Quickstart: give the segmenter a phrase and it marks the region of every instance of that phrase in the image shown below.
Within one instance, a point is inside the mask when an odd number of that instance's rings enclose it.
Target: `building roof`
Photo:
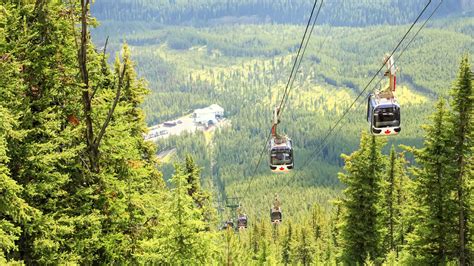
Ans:
[[[193,113],[196,114],[201,115],[208,114],[213,113],[211,114],[224,112],[224,109],[220,106],[216,104],[213,104],[205,108],[199,109],[195,109]]]
[[[217,104],[213,104],[208,107],[208,108],[216,112],[224,112],[224,108],[220,106]]]
[[[198,114],[202,115],[212,113],[212,111],[207,108],[202,108],[204,109],[198,109],[194,110],[193,114],[194,112],[194,114]]]

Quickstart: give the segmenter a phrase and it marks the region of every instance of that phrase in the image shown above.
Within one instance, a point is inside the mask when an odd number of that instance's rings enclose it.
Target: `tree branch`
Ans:
[[[123,82],[127,66],[125,61],[124,63],[122,71],[122,72],[119,77],[119,79],[117,91],[114,101],[110,109],[107,117],[103,124],[101,129],[95,142],[96,147],[98,148],[105,132],[112,117],[116,107],[120,98],[121,92],[123,86]]]
[[[89,10],[90,0],[81,0],[81,36],[80,45],[78,53],[78,57],[81,77],[84,85],[82,89],[82,100],[86,126],[86,133],[85,131],[87,148],[89,153],[89,157],[90,165],[92,170],[97,173],[99,172],[98,161],[98,150],[94,144],[94,134],[92,116],[91,118],[92,111],[92,107],[89,90],[90,88],[88,72],[87,67],[87,50],[88,40],[87,19]]]
[[[105,61],[106,55],[106,51],[108,43],[109,37],[110,36],[107,36],[104,47],[103,56],[103,60]],[[101,86],[96,86],[96,87],[92,93],[92,94],[90,97],[91,102],[94,97],[96,93],[100,87]],[[102,67],[107,67],[106,63],[107,62],[103,62],[105,66]],[[103,69],[103,74],[106,75],[105,71]]]

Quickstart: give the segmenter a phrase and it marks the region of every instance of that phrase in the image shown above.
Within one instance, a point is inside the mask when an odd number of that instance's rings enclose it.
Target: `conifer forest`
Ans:
[[[137,0],[0,0],[0,265],[453,265],[474,265],[474,1],[468,0]]]

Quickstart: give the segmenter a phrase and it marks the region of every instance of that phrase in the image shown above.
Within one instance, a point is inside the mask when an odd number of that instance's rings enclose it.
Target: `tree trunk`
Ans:
[[[90,87],[87,66],[87,45],[88,41],[87,22],[87,17],[89,9],[89,0],[81,0],[81,39],[79,52],[78,56],[79,58],[79,62],[80,72],[83,84],[82,93],[83,109],[85,118],[86,130],[85,134],[86,138],[87,149],[90,166],[92,172],[97,173],[99,172],[98,161],[99,152],[97,147],[94,142],[94,136],[93,123],[91,115],[92,111],[92,107],[91,100],[89,92]]]

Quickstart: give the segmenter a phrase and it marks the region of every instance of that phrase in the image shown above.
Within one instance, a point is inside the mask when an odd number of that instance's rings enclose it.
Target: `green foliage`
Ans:
[[[114,263],[133,261],[132,255],[138,247],[138,241],[144,237],[162,203],[156,197],[163,189],[163,182],[159,173],[155,168],[154,147],[144,142],[142,135],[145,129],[144,116],[139,106],[146,91],[143,81],[137,80],[126,46],[123,51],[121,60],[117,61],[114,71],[110,70],[103,55],[97,53],[89,42],[88,66],[91,82],[96,91],[93,102],[93,122],[98,127],[105,120],[117,87],[118,73],[123,69],[124,77],[123,93],[107,128],[100,148],[99,171],[93,174],[85,157],[84,114],[80,104],[82,86],[79,81],[74,23],[75,11],[57,1],[8,1],[2,7],[0,39],[1,92],[0,115],[2,122],[0,129],[0,175],[2,179],[1,211],[2,261],[23,261],[27,264],[55,264],[68,263],[91,264],[95,262]]]
[[[470,199],[472,192],[472,185],[474,174],[474,170],[473,166],[474,162],[473,156],[474,138],[474,91],[472,86],[473,74],[469,60],[468,53],[462,59],[458,76],[454,86],[451,91],[452,98],[451,103],[452,112],[450,114],[449,121],[451,124],[453,134],[451,139],[454,150],[450,159],[455,162],[454,166],[453,179],[457,180],[456,188],[457,192],[456,200],[458,205],[459,241],[458,245],[459,263],[463,265],[472,261],[471,256],[474,251],[472,248],[472,238],[469,231],[472,226],[472,216],[473,212]]]
[[[406,162],[407,164],[404,153],[397,155],[394,146],[392,146],[389,157],[382,186],[381,213],[382,215],[382,249],[384,254],[390,254],[386,256],[393,256],[393,252],[396,258],[398,254],[406,243],[406,235],[410,226],[406,220],[408,216],[407,213],[410,207],[410,190],[412,186],[412,182],[406,172]]]
[[[426,127],[425,146],[422,150],[413,150],[416,158],[421,167],[414,169],[416,190],[414,198],[416,217],[411,218],[415,225],[414,230],[410,235],[408,247],[416,260],[432,264],[444,264],[450,261],[458,260],[460,264],[468,263],[472,249],[470,235],[471,230],[470,218],[472,214],[471,204],[472,164],[472,114],[473,110],[472,75],[467,55],[462,60],[458,78],[452,90],[451,111],[446,109],[444,99],[437,104],[437,112],[433,117],[432,125]]]
[[[218,261],[220,265],[228,265],[226,266],[235,265],[242,265],[248,263],[250,259],[248,251],[248,247],[245,246],[245,242],[241,239],[247,237],[247,234],[244,234],[244,232],[239,232],[239,235],[230,228],[220,234],[221,240],[219,241],[220,247],[220,253]]]
[[[306,21],[313,2],[298,0],[294,1],[274,0],[247,0],[239,2],[218,0],[198,0],[191,2],[184,0],[121,0],[117,1],[103,0],[96,3],[93,10],[96,15],[102,19],[129,20],[127,21],[142,20],[153,21],[158,23],[175,24],[215,25],[237,23],[302,23]],[[386,0],[374,2],[367,0],[362,1],[348,0],[343,2],[337,1],[329,1],[325,3],[319,20],[323,23],[331,22],[337,25],[354,26],[361,26],[375,24],[394,24],[407,23],[415,17],[426,3],[421,1],[408,0],[401,3],[396,1]],[[473,6],[468,1],[452,0],[446,0],[440,11],[442,15],[472,10]]]
[[[453,168],[450,158],[453,151],[449,144],[451,132],[447,124],[447,112],[444,100],[440,100],[437,105],[437,109],[432,119],[432,124],[426,127],[425,145],[423,149],[413,151],[420,167],[414,169],[415,181],[415,190],[413,202],[416,207],[416,217],[413,217],[414,230],[409,236],[409,247],[414,255],[429,264],[440,264],[445,263],[451,258],[453,258],[456,240],[456,216],[455,212],[456,204],[451,195],[455,190],[455,180],[448,177],[452,174]]]
[[[188,183],[186,173],[182,166],[176,165],[176,172],[171,181],[174,187],[170,194],[165,197],[166,211],[161,214],[158,219],[160,225],[154,233],[151,239],[143,241],[141,245],[144,253],[139,255],[140,261],[148,263],[167,264],[206,264],[210,262],[216,250],[212,243],[215,236],[210,232],[205,230],[206,226],[203,220],[202,210],[196,207],[195,203],[192,196],[188,192],[191,188],[191,184]]]
[[[345,168],[346,173],[340,173],[339,177],[347,186],[343,193],[345,197],[342,201],[342,205],[345,210],[341,225],[342,247],[342,260],[348,262],[363,263],[370,258],[376,259],[381,256],[380,244],[381,239],[380,230],[381,228],[380,223],[381,217],[379,203],[381,200],[381,185],[386,163],[386,159],[381,153],[385,141],[363,133],[361,138],[360,149],[349,156],[344,154],[343,157],[346,163]]]

